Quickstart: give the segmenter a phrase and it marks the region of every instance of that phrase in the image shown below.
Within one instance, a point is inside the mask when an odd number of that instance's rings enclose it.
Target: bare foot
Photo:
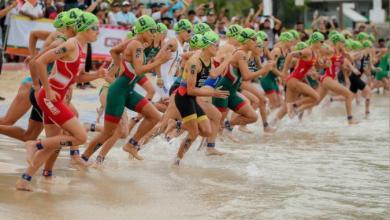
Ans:
[[[277,129],[270,126],[268,126],[264,128],[264,133],[271,134],[275,133]]]
[[[226,132],[224,133],[232,142],[237,143],[241,142],[236,138],[234,137],[232,132]]]
[[[350,125],[359,124],[359,121],[358,121],[354,119],[350,119],[349,121],[348,119],[348,124]]]
[[[16,183],[16,190],[23,191],[31,191],[29,192],[33,191],[33,190],[31,186],[29,181],[22,179],[18,179]]]
[[[179,167],[181,159],[178,157],[177,156],[174,160],[172,165],[178,167]]]
[[[248,129],[245,125],[241,125],[240,127],[239,125],[239,130],[245,133],[252,134],[253,132]]]
[[[206,155],[208,156],[212,156],[216,155],[217,156],[221,156],[225,154],[219,151],[213,147],[211,148],[207,148]]]
[[[70,160],[71,165],[73,165],[77,166],[81,168],[85,168],[91,166],[92,164],[91,162],[87,162],[82,159],[79,155],[72,155],[71,158],[71,162]]]
[[[33,166],[33,158],[37,150],[38,150],[36,146],[36,141],[28,141],[24,144],[26,144],[27,154],[26,158],[27,162],[30,166]]]
[[[138,150],[132,146],[128,144],[126,144],[122,149],[127,152],[135,158],[135,159],[140,160],[144,160],[144,158],[138,154]]]

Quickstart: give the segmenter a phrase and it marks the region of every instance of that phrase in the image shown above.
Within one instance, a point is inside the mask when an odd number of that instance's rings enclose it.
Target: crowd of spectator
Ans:
[[[139,16],[146,14],[152,16],[155,20],[166,24],[169,29],[173,28],[174,24],[183,18],[187,18],[194,24],[201,22],[205,22],[214,30],[222,36],[226,33],[227,27],[231,24],[238,24],[258,30],[262,30],[267,32],[270,49],[278,40],[278,36],[284,29],[282,22],[277,18],[273,16],[263,14],[263,3],[259,4],[257,7],[250,9],[246,16],[232,16],[231,12],[225,8],[219,8],[217,11],[215,5],[211,0],[209,3],[196,5],[192,3],[192,0],[167,0],[155,2],[150,0],[148,4],[141,3],[140,0],[8,0],[7,5],[3,4],[3,8],[7,8],[5,14],[9,13],[1,24],[3,36],[10,21],[10,17],[15,14],[23,15],[33,20],[43,18],[54,19],[61,11],[76,7],[96,14],[101,24],[116,26],[121,26],[129,30]],[[315,12],[311,29],[322,32],[326,37],[331,30],[339,28],[336,17],[320,16]],[[300,21],[296,21],[295,29],[301,34],[301,40],[308,40],[309,34],[305,29],[304,23]],[[366,31],[369,29],[374,29],[370,32],[375,32],[374,27],[369,25],[362,25],[357,27],[355,32]],[[11,56],[7,59],[13,61],[18,61],[17,56]]]

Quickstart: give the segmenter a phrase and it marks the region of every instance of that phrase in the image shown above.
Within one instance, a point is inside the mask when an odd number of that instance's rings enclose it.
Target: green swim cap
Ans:
[[[240,42],[243,43],[247,42],[248,40],[253,39],[256,41],[256,32],[252,29],[248,28],[244,28],[241,32],[240,35]]]
[[[82,32],[86,31],[92,27],[92,26],[97,25],[98,25],[99,21],[97,17],[93,14],[89,12],[82,12],[84,13],[80,15],[77,21],[76,28],[77,32]]]
[[[187,31],[192,29],[192,25],[190,21],[187,19],[182,19],[177,23],[176,23],[174,27],[174,32],[175,30],[178,34],[179,33],[183,31]]]
[[[154,19],[147,15],[142,15],[144,16],[139,17],[135,23],[133,28],[136,34],[140,34],[145,32],[147,31],[151,31],[156,30],[157,26],[155,21],[154,20]]]
[[[264,40],[268,39],[268,35],[263,31],[259,31],[258,30],[257,35],[260,36],[263,41],[266,41]]]
[[[300,40],[300,35],[298,31],[293,29],[292,29],[288,31],[292,36],[293,34],[294,39],[296,40]]]
[[[217,34],[213,31],[209,31],[207,32],[203,35],[205,40],[205,44],[203,48],[207,47],[212,44],[216,43],[220,39],[218,35],[219,34]]]
[[[287,42],[292,41],[294,40],[294,36],[289,32],[284,32],[280,35],[279,40],[279,41],[283,42]]]
[[[329,39],[334,35],[340,33],[336,30],[331,30],[333,31],[330,31],[328,35]]]
[[[351,46],[353,50],[358,50],[362,49],[363,46],[362,45],[359,41],[354,41],[356,40],[352,41],[352,42]]]
[[[365,32],[361,32],[356,36],[356,40],[360,41],[361,42],[368,39],[369,37],[369,35]]]
[[[203,35],[199,34],[195,34],[191,39],[189,43],[190,47],[193,49],[197,49],[204,48],[204,45],[206,40],[202,39],[205,37]]]
[[[314,32],[310,37],[310,41],[312,44],[317,42],[324,41],[325,39],[324,35],[322,33],[318,32]]]
[[[362,43],[362,47],[365,48],[371,48],[372,46],[372,42],[369,40],[364,40]]]
[[[128,38],[126,39],[131,39],[135,37],[136,35],[133,30],[132,30],[128,32],[126,36]]]
[[[256,41],[257,45],[259,48],[263,48],[264,44],[262,38],[258,35],[256,35]]]
[[[336,42],[340,42],[344,43],[345,42],[345,38],[344,35],[343,35],[339,33],[337,33],[333,34],[330,38],[330,41],[334,44],[338,43]]]
[[[227,30],[226,36],[229,37],[231,37],[236,39],[237,36],[239,36],[243,28],[242,26],[235,24],[234,25],[230,25]]]
[[[71,26],[76,24],[78,19],[84,12],[81,10],[77,8],[73,8],[68,11],[66,11],[66,16],[63,17],[63,21],[66,27],[67,26]]]
[[[308,47],[308,44],[305,42],[300,42],[295,46],[295,50],[298,51],[300,51]]]
[[[346,39],[345,43],[345,47],[348,49],[352,49],[352,44],[353,40],[349,39]]]
[[[160,33],[166,33],[168,29],[166,25],[162,23],[157,23],[157,32]]]
[[[375,37],[372,33],[370,35],[369,33],[369,38],[368,39],[373,43],[374,43],[376,38]]]
[[[62,12],[58,14],[55,19],[53,23],[53,26],[58,29],[66,27],[65,26],[65,25],[63,21],[62,20],[66,13],[67,12]]]
[[[209,25],[205,23],[201,22],[202,23],[198,23],[194,25],[194,33],[197,34],[203,34],[209,31],[211,31],[211,29]]]

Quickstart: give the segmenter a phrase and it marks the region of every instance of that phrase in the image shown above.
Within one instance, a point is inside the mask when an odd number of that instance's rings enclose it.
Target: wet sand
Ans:
[[[390,136],[389,119],[390,95],[376,95],[371,99],[373,104],[370,117],[365,120],[363,103],[359,106],[354,105],[354,115],[362,122],[355,126],[348,126],[345,120],[343,103],[333,103],[328,108],[318,107],[301,122],[287,119],[280,123],[278,132],[274,135],[264,135],[258,123],[248,127],[255,134],[245,134],[238,131],[234,131],[241,142],[237,144],[226,140],[216,145],[227,154],[222,157],[208,157],[196,150],[199,140],[193,145],[179,169],[171,166],[179,141],[169,144],[159,137],[151,141],[141,153],[146,158],[142,162],[129,160],[124,152],[120,149],[125,140],[119,141],[108,155],[103,169],[77,170],[69,165],[69,150],[63,149],[54,171],[56,177],[54,183],[46,183],[37,175],[32,182],[36,191],[31,193],[15,191],[14,184],[25,168],[25,149],[23,143],[0,135],[0,219],[215,219],[390,219]],[[97,90],[79,90],[75,89],[73,102],[80,112],[81,122],[92,122],[96,119]],[[4,114],[17,90],[22,73],[7,73],[0,75],[0,95],[8,97],[5,102],[0,102],[0,115]],[[16,124],[26,126],[28,113]],[[89,138],[95,135],[90,133]]]

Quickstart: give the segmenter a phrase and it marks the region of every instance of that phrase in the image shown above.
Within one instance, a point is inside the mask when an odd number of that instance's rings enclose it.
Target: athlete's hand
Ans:
[[[269,71],[271,71],[274,67],[275,69],[275,66],[276,62],[272,60],[269,60],[265,66],[264,64],[264,68]]]
[[[165,50],[163,50],[158,53],[156,57],[156,60],[158,60],[162,63],[164,63],[171,59],[171,54],[169,50],[167,49]]]
[[[46,91],[46,98],[53,102],[54,101],[56,101],[60,99],[60,94],[50,88]]]
[[[164,87],[164,83],[162,78],[161,77],[157,77],[157,79],[156,83],[158,87],[163,88]]]
[[[216,89],[216,91],[215,89],[212,96],[216,98],[227,98],[230,94],[230,92],[225,90],[220,90]]]
[[[25,60],[24,61],[24,62],[27,66],[30,62],[32,58],[31,56],[27,56]]]
[[[375,72],[381,72],[382,70],[382,68],[378,67],[377,67],[372,70]]]

